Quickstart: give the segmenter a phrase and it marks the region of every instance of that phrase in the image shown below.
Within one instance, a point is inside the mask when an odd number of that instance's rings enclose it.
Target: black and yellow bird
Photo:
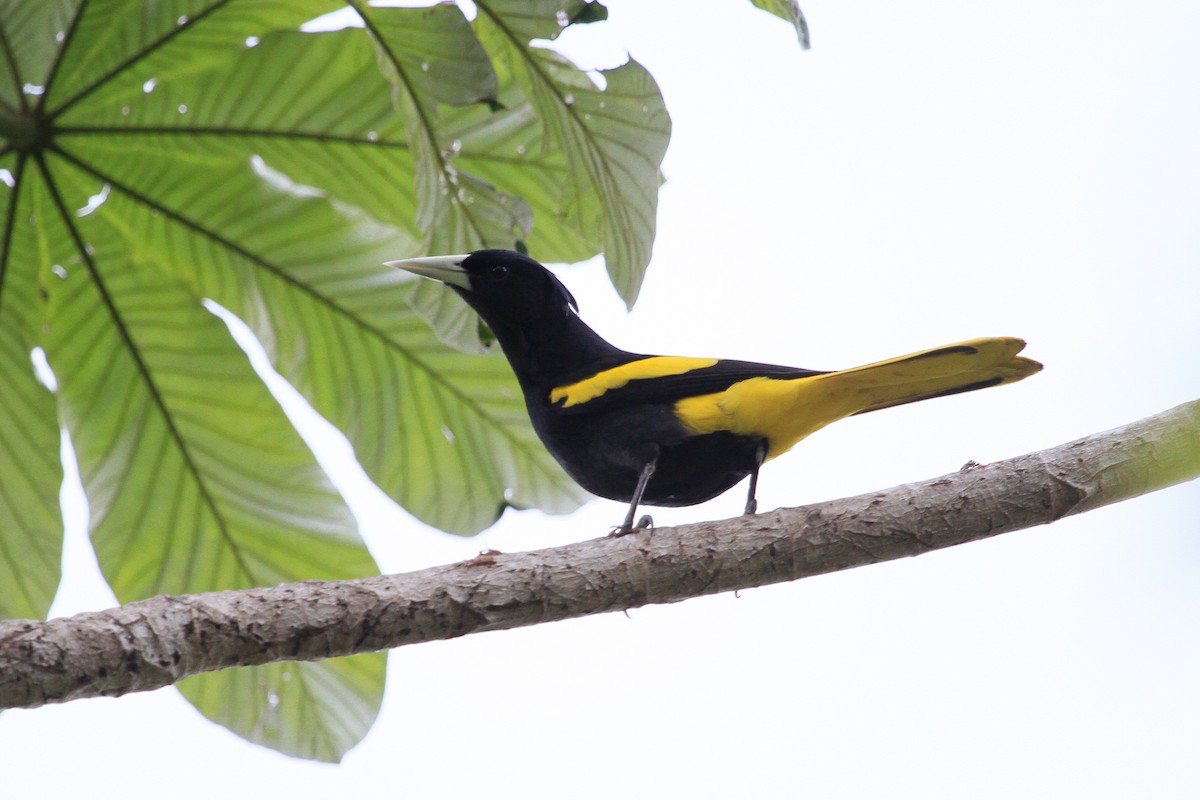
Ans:
[[[388,265],[449,284],[482,318],[495,334],[519,381],[533,426],[546,447],[574,480],[591,493],[630,504],[621,531],[632,531],[638,505],[685,506],[709,500],[750,476],[746,513],[754,514],[757,477],[761,466],[825,425],[848,416],[907,403],[1018,381],[1042,369],[1038,362],[1016,355],[1026,344],[1017,338],[983,338],[941,347],[847,370],[829,372],[724,359],[642,355],[621,350],[605,340],[579,318],[577,303],[563,284],[545,267],[523,254],[502,250],[481,250],[471,254],[392,261]]]

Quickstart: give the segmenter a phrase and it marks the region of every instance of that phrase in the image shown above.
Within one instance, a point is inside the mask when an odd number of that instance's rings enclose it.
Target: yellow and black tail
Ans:
[[[903,404],[1015,382],[1042,370],[1040,362],[1016,355],[1025,347],[1025,342],[1015,338],[983,338],[929,350],[832,374],[834,380],[861,406],[851,413],[858,414]]]
[[[676,405],[676,415],[692,432],[700,434],[724,430],[768,440],[768,459],[781,455],[805,437],[830,423],[849,416],[912,402],[1018,381],[1041,370],[1041,363],[1016,355],[1026,344],[1017,338],[985,338],[954,344],[850,369],[786,379],[762,376],[740,381],[721,392],[682,399]]]

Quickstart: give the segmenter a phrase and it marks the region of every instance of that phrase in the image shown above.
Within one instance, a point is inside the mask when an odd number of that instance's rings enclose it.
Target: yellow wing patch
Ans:
[[[694,434],[699,435],[723,431],[746,436],[766,438],[768,442],[767,460],[786,452],[799,441],[820,428],[854,411],[837,387],[826,380],[827,376],[818,375],[793,379],[751,378],[735,384],[721,392],[681,399],[675,403],[676,417]]]
[[[694,370],[712,367],[719,361],[715,358],[656,356],[635,361],[606,370],[573,384],[553,389],[550,394],[551,403],[564,402],[562,407],[567,408],[596,399],[608,391],[618,389],[635,380],[665,377],[683,374]]]

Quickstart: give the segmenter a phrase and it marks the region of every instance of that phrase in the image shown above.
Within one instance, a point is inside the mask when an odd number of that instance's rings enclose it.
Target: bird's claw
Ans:
[[[614,526],[610,533],[608,534],[609,538],[617,538],[644,530],[648,532],[652,532],[654,528],[654,523],[652,517],[648,514],[640,516],[636,524],[630,527],[625,524]]]

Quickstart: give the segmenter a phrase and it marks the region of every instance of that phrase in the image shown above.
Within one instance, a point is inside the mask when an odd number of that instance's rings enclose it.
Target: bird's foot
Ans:
[[[624,524],[614,527],[608,535],[610,539],[620,537],[643,530],[650,532],[654,530],[654,525],[652,517],[649,514],[641,516],[635,525],[631,527]]]
[[[750,499],[745,506],[744,515],[749,516],[755,515],[757,512],[757,501],[754,499]]]

